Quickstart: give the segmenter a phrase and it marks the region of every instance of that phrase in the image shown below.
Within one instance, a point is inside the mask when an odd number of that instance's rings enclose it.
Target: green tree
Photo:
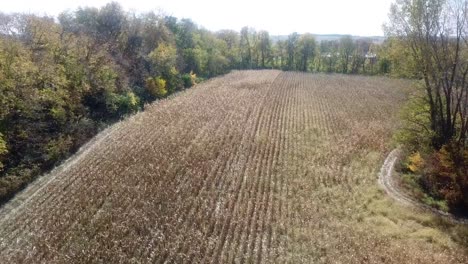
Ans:
[[[371,43],[365,39],[355,40],[355,48],[353,53],[352,56],[350,66],[351,64],[351,73],[353,74],[357,74],[361,71],[363,73],[365,73],[365,65],[366,57],[365,57],[369,52]]]
[[[97,24],[96,27],[97,32],[104,41],[111,42],[116,42],[122,32],[127,25],[127,20],[126,15],[122,8],[120,4],[116,2],[111,2],[102,7],[99,11],[98,15],[96,19]]]
[[[271,55],[271,43],[270,39],[269,34],[267,31],[263,30],[258,33],[259,42],[258,40],[258,46],[260,57],[261,65],[262,69],[266,67],[266,64],[269,60]]]
[[[285,41],[278,40],[275,46],[274,44],[272,48],[273,58],[273,68],[280,69],[286,69],[287,55],[287,42]]]
[[[3,134],[0,133],[0,172],[2,171],[4,167],[3,160],[8,152],[7,145],[3,137]]]
[[[151,52],[148,56],[153,65],[153,70],[152,74],[157,75],[165,74],[169,73],[172,68],[175,68],[176,64],[177,56],[177,51],[175,47],[166,43],[161,43],[156,49]]]
[[[298,42],[298,60],[299,58],[298,65],[298,69],[305,72],[309,70],[310,66],[309,67],[310,62],[314,59],[315,55],[316,43],[315,39],[311,34],[307,33],[302,35],[301,35]]]
[[[410,47],[406,45],[404,39],[397,37],[391,37],[390,35],[382,45],[379,54],[380,58],[379,65],[381,74],[386,74],[390,73],[392,76],[402,78],[418,78],[419,73],[416,69],[417,65],[415,60],[412,55],[412,52]]]
[[[399,0],[391,7],[390,22],[387,28],[387,33],[401,38],[411,51],[411,55],[415,61],[415,69],[418,75],[424,80],[429,107],[431,124],[430,129],[435,132],[431,143],[437,150],[454,138],[462,146],[466,146],[468,126],[468,97],[464,95],[468,93],[467,73],[468,69],[468,52],[467,33],[468,21],[467,17],[468,9],[468,3],[462,0],[450,2],[431,0],[412,1],[404,0]]]
[[[339,44],[340,61],[341,65],[341,72],[344,73],[348,73],[349,70],[350,60],[351,59],[355,49],[355,44],[352,39],[351,36],[345,36],[340,39]]]
[[[244,27],[241,29],[240,36],[240,41],[239,48],[240,52],[241,68],[245,69],[249,69],[252,68],[252,47],[250,41],[250,35],[248,27]]]
[[[320,58],[319,63],[320,61],[323,66],[324,67],[320,69],[322,69],[328,72],[333,72],[336,70],[336,66],[339,58],[338,57],[339,54],[338,49],[338,43],[335,41],[328,40],[324,40],[320,42],[319,51],[320,49]]]
[[[295,60],[296,49],[298,44],[299,37],[298,33],[294,32],[288,36],[287,43],[287,55],[288,53],[287,62],[287,69],[290,70],[294,70],[296,69]]]
[[[232,30],[222,30],[216,33],[216,38],[224,42],[224,45],[220,46],[222,47],[221,52],[224,57],[229,61],[229,68],[239,68],[240,66],[240,61],[241,61],[239,57],[240,48],[239,43],[240,45],[240,37],[238,33]]]

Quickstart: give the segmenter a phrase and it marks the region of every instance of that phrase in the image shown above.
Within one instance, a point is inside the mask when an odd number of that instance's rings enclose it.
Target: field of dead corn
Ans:
[[[266,71],[238,71],[208,81],[175,96],[151,105],[144,111],[105,130],[60,167],[40,178],[0,210],[0,263],[467,263],[467,227],[451,223],[430,214],[401,205],[386,196],[377,183],[378,171],[391,147],[390,142],[398,123],[398,110],[404,101],[409,81],[372,77]]]

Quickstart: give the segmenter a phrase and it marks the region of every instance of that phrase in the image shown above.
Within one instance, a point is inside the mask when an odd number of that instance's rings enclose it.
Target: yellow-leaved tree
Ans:
[[[163,98],[167,93],[166,85],[166,81],[163,78],[159,77],[151,78],[151,77],[146,80],[146,84],[145,87],[146,89],[151,95],[152,96],[156,98]]]
[[[408,157],[409,162],[408,164],[408,168],[411,172],[416,173],[420,171],[424,164],[424,161],[419,152],[416,152],[414,153]]]
[[[8,151],[6,143],[3,138],[3,136],[0,132],[0,171],[2,171],[4,166],[3,162],[2,164],[2,159],[5,154],[7,154]]]
[[[173,67],[174,69],[176,65],[177,53],[175,46],[164,43],[160,43],[156,49],[151,52],[148,56],[150,59],[156,72],[156,75],[164,74],[168,74]]]

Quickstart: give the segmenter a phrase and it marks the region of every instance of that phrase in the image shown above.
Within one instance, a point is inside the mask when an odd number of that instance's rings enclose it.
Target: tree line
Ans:
[[[416,184],[424,190],[423,196],[429,201],[442,207],[446,203],[447,210],[464,214],[468,214],[468,50],[468,0],[397,0],[392,6],[390,14],[390,22],[387,26],[387,34],[399,41],[400,70],[413,78],[419,80],[419,90],[414,93],[405,113],[406,124],[399,137],[405,143],[409,157],[407,162],[411,172],[415,174],[417,180]]]
[[[85,7],[62,13],[57,18],[27,14],[0,14],[0,202],[4,202],[38,175],[54,167],[76,150],[105,126],[125,116],[143,109],[145,104],[185,89],[204,79],[226,73],[233,69],[266,69],[270,68],[295,71],[334,72],[356,74],[402,74],[407,64],[401,64],[401,54],[397,51],[402,44],[398,38],[391,38],[381,45],[365,39],[355,40],[348,36],[335,41],[317,42],[313,35],[292,33],[284,40],[275,40],[265,31],[244,27],[238,32],[231,30],[212,32],[198,26],[189,19],[181,19],[152,12],[138,14],[127,12],[117,3],[113,2],[99,8]]]

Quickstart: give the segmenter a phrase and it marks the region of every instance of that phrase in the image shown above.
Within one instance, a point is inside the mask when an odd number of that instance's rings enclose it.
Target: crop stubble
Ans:
[[[405,248],[375,231],[365,231],[352,225],[360,225],[355,217],[362,212],[363,192],[375,185],[379,164],[386,152],[395,121],[396,108],[404,99],[401,89],[407,82],[385,78],[266,71],[238,71],[206,82],[176,96],[151,105],[143,112],[111,127],[77,159],[45,177],[40,188],[29,187],[12,202],[22,204],[0,214],[0,260],[11,263],[123,262],[174,263],[203,263],[340,262],[388,262],[461,261],[451,256],[452,250],[435,249],[423,242],[411,243]]]

